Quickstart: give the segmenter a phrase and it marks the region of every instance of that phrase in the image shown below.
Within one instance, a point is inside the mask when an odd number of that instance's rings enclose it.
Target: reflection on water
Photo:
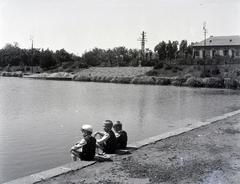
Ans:
[[[1,148],[0,157],[0,183],[52,168],[67,163],[71,161],[69,150],[72,145],[81,138],[80,127],[87,123],[92,125],[95,131],[102,130],[102,120],[109,119],[115,121],[119,120],[123,123],[123,127],[128,133],[130,143],[149,137],[153,136],[201,121],[235,110],[240,109],[240,102],[238,99],[240,92],[235,90],[211,89],[201,89],[167,86],[130,85],[103,83],[90,83],[67,81],[56,81],[36,80],[17,78],[2,78],[0,80],[0,144]]]

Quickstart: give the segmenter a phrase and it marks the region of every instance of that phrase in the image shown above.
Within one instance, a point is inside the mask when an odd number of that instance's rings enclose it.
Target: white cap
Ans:
[[[91,125],[83,125],[82,128],[82,130],[84,130],[88,131],[92,133],[93,131],[93,129]]]

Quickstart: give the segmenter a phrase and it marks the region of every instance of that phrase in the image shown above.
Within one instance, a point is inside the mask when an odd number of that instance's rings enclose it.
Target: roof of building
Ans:
[[[210,36],[210,37],[206,39],[206,46],[231,46],[235,45],[233,46],[239,45],[240,47],[240,36],[236,35],[237,36]],[[199,47],[204,46],[204,40],[200,42],[194,44],[193,47]]]

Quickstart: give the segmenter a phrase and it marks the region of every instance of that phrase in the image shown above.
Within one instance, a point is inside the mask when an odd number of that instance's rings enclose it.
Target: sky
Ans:
[[[179,44],[182,40],[187,40],[188,44],[202,41],[204,39],[203,28],[203,22],[206,22],[207,36],[223,36],[240,35],[240,0],[0,0],[0,48],[2,48],[8,43],[13,44],[17,42],[20,48],[30,49],[33,39],[33,47],[38,48],[49,49],[54,51],[64,49],[68,52],[80,56],[85,52],[91,50],[96,47],[103,49],[112,49],[115,47],[123,46],[129,49],[141,49],[141,42],[137,40],[141,37],[142,31],[146,32],[146,37],[147,41],[145,47],[151,50],[160,42],[165,41],[165,42],[178,40]]]

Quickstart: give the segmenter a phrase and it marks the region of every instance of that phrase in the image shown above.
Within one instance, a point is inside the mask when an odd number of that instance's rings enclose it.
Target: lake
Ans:
[[[89,124],[93,126],[94,131],[102,130],[102,124],[103,120],[109,119],[114,122],[118,120],[122,122],[124,130],[128,131],[129,143],[131,143],[185,126],[233,111],[240,109],[239,90],[213,89],[166,86],[137,85],[127,84],[100,83],[86,82],[62,81],[37,80],[22,78],[0,77],[0,145],[1,149],[0,156],[0,183],[12,180],[59,166],[71,162],[69,150],[76,142],[82,138],[80,129],[83,124]]]

